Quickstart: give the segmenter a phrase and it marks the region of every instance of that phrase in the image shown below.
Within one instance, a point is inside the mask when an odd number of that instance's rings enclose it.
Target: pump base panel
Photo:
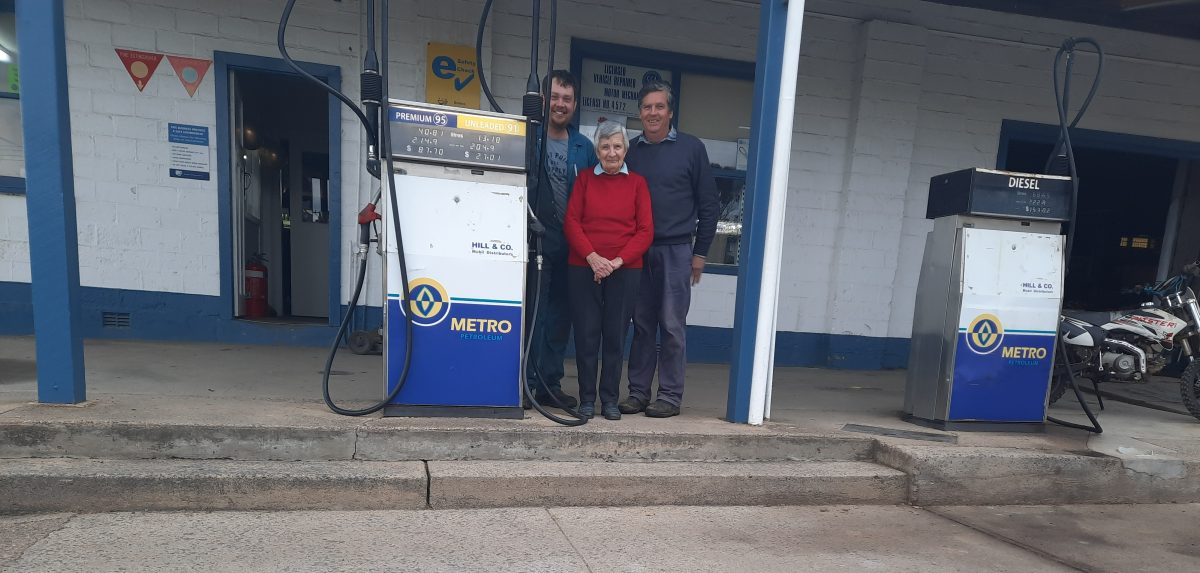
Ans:
[[[1041,422],[996,422],[974,421],[953,421],[931,420],[917,417],[906,413],[901,413],[901,419],[907,422],[925,427],[946,431],[1004,432],[1027,433],[1045,433],[1045,424]]]
[[[387,405],[382,412],[385,417],[453,417],[503,419],[523,419],[525,414],[522,407],[490,407],[468,406],[432,406],[410,405]]]

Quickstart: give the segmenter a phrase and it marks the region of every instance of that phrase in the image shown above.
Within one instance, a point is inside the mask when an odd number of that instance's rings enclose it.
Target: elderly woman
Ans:
[[[568,302],[573,325],[580,392],[579,413],[587,418],[594,417],[597,392],[597,353],[602,348],[603,362],[598,385],[602,416],[610,420],[621,419],[618,405],[623,351],[627,326],[631,318],[641,271],[643,255],[653,240],[651,201],[646,181],[642,176],[630,172],[625,164],[628,140],[624,127],[609,120],[600,124],[595,135],[595,148],[600,163],[592,170],[580,172],[573,187],[564,221],[564,231],[569,247],[567,275]]]

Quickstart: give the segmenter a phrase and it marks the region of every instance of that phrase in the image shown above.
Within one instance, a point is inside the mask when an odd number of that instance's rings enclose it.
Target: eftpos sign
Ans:
[[[480,82],[477,76],[477,68],[474,48],[469,46],[450,45],[430,42],[427,46],[426,87],[426,103],[465,108],[480,109]]]

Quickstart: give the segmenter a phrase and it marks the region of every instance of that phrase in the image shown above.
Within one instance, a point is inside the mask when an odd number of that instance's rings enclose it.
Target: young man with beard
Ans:
[[[539,403],[548,406],[576,407],[578,401],[561,390],[561,381],[564,375],[564,354],[571,328],[566,283],[568,248],[563,232],[563,224],[570,194],[578,174],[593,169],[598,162],[593,144],[575,128],[572,122],[578,104],[578,84],[572,74],[565,70],[553,70],[543,83],[543,92],[549,99],[545,160],[537,189],[530,190],[530,199],[545,230],[543,241],[543,266],[540,285],[533,283],[537,268],[532,263],[529,272],[529,301],[534,294],[533,288],[540,287],[540,301],[537,316],[533,317],[533,334],[527,366],[527,377]]]

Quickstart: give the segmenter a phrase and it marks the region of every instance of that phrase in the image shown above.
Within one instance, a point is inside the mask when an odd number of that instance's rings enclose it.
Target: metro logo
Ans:
[[[1045,359],[1048,355],[1047,348],[1010,346],[1002,348],[1002,358],[1025,359]]]
[[[512,329],[512,323],[507,320],[481,319],[470,318],[452,318],[450,330],[454,331],[508,334]]]

